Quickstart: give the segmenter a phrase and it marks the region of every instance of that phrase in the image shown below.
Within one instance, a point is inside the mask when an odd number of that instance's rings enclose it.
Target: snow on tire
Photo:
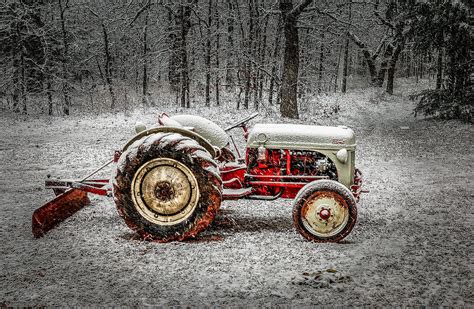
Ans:
[[[164,242],[173,241],[180,241],[194,236],[206,229],[213,220],[220,206],[222,198],[222,184],[217,165],[207,150],[201,146],[194,140],[176,133],[156,133],[145,137],[133,143],[121,156],[118,162],[113,185],[114,200],[120,215],[131,229],[137,232],[144,239],[151,239]]]
[[[318,180],[307,184],[300,190],[295,198],[293,206],[293,222],[296,229],[304,238],[314,242],[338,242],[347,236],[351,231],[356,223],[357,215],[356,201],[350,190],[340,183],[330,180]]]

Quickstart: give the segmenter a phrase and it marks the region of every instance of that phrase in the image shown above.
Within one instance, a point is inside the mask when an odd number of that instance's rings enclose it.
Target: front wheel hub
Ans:
[[[319,213],[320,218],[325,221],[329,219],[331,215],[330,210],[325,208],[322,208],[320,212]]]
[[[338,194],[331,191],[317,191],[309,198],[303,206],[301,213],[303,226],[312,234],[320,238],[328,238],[338,234],[344,229],[348,222],[349,218],[349,209],[347,203]]]

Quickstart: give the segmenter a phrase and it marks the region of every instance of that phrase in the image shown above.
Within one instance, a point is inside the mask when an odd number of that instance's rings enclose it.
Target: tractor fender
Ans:
[[[200,135],[194,132],[187,129],[178,127],[161,126],[152,128],[142,131],[131,138],[125,145],[122,150],[122,153],[129,148],[131,144],[145,136],[151,135],[157,133],[165,132],[166,133],[177,133],[190,138],[198,142],[198,144],[205,148],[209,152],[213,158],[216,157],[217,153],[216,149],[205,139]]]

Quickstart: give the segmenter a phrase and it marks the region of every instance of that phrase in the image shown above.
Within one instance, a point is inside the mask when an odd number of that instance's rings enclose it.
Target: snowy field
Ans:
[[[31,232],[31,213],[53,195],[42,187],[47,174],[67,178],[85,175],[111,158],[115,149],[120,147],[132,135],[134,123],[139,120],[151,125],[162,108],[114,115],[58,117],[21,117],[2,110],[0,120],[0,306],[129,305],[309,305],[465,305],[474,306],[473,268],[474,134],[474,126],[454,121],[446,122],[412,118],[413,104],[399,90],[391,97],[374,90],[316,98],[305,103],[307,113],[300,122],[311,124],[349,125],[354,129],[358,138],[357,166],[364,172],[365,188],[371,191],[363,196],[358,206],[358,221],[353,231],[342,244],[316,244],[305,241],[292,227],[290,199],[275,202],[245,201],[224,202],[221,212],[211,228],[194,241],[163,244],[138,241],[119,217],[111,199],[92,197],[92,204],[40,239],[33,239]],[[188,112],[211,118],[223,127],[250,113],[235,114],[195,108]],[[251,123],[272,121],[283,122],[269,109]],[[341,109],[337,114],[330,113],[336,105]],[[169,115],[180,112],[168,108]]]

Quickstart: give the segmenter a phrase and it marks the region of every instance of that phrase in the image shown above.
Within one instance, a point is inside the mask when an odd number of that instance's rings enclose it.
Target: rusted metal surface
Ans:
[[[192,214],[198,203],[200,197],[199,186],[197,180],[189,168],[183,164],[173,159],[167,158],[157,158],[147,162],[138,169],[132,181],[131,192],[135,207],[140,214],[150,222],[161,225],[175,225],[185,220]]]
[[[349,211],[348,206],[344,199],[338,193],[330,191],[317,191],[307,199],[301,210],[302,222],[306,229],[315,236],[324,238],[336,235],[342,231],[347,223],[349,218]]]
[[[357,202],[359,202],[361,193],[363,192],[362,189],[362,185],[363,181],[362,174],[360,170],[356,168],[355,171],[354,179],[354,183],[351,187],[351,191],[355,198]]]
[[[226,200],[233,200],[243,198],[251,194],[252,190],[251,188],[243,188],[239,189],[224,189],[222,193],[222,198]]]
[[[301,188],[308,183],[306,182],[289,182],[269,181],[251,181],[247,183],[252,186],[266,186],[275,187],[294,188]]]
[[[117,163],[122,153],[122,151],[120,150],[116,150],[115,149],[114,154],[113,162]]]
[[[35,210],[32,217],[32,231],[35,238],[41,237],[50,230],[81,209],[90,203],[86,192],[76,189],[69,189],[69,190],[50,201],[41,207]]]
[[[51,179],[47,179],[45,182],[45,187],[54,191],[56,195],[62,194],[69,189],[75,189],[94,194],[106,196],[111,196],[111,192],[108,186],[109,180],[105,179],[85,180],[86,181],[73,180]]]
[[[296,180],[306,180],[309,182],[314,180],[329,179],[329,177],[327,176],[315,176],[307,175],[309,176],[301,175],[254,175],[246,174],[245,176],[246,178],[265,179],[273,179],[278,180],[276,179]]]
[[[212,157],[215,157],[216,155],[215,149],[213,147],[207,140],[198,134],[192,131],[188,130],[184,128],[174,127],[154,127],[156,128],[151,128],[141,132],[137,134],[128,141],[125,145],[122,150],[123,152],[127,150],[134,142],[141,139],[146,136],[159,133],[176,133],[186,137],[188,137],[196,141],[210,153]]]
[[[242,164],[237,164],[230,163],[219,166],[220,175],[222,179],[224,188],[238,189],[244,187],[244,176],[246,172],[246,165]]]
[[[356,222],[357,218],[357,211],[356,202],[352,193],[342,184],[333,180],[320,180],[309,183],[299,191],[293,203],[293,222],[296,229],[302,236],[308,240],[315,242],[337,242],[343,239],[350,233]]]

